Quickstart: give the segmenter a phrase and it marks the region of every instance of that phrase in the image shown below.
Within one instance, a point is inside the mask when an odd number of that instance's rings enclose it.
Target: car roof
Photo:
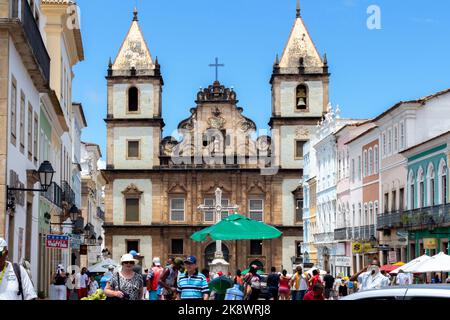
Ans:
[[[345,300],[355,300],[371,298],[382,297],[399,297],[424,296],[437,297],[441,296],[444,298],[450,298],[450,286],[447,284],[420,284],[418,285],[400,286],[396,286],[388,287],[380,289],[372,289],[354,293],[347,296],[342,299]]]

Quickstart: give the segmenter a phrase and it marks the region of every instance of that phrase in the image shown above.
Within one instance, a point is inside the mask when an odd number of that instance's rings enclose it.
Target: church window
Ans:
[[[259,221],[263,221],[263,200],[261,199],[250,199],[249,201],[249,205],[250,219],[256,220]]]
[[[183,198],[172,198],[170,201],[170,217],[171,221],[183,221],[185,220],[184,216],[185,206],[185,199]]]
[[[307,93],[307,89],[306,85],[302,84],[301,84],[297,86],[296,91],[296,110],[301,111],[307,110],[308,108]]]
[[[126,245],[127,251],[125,252],[129,252],[133,250],[139,253],[139,240],[126,240]]]
[[[262,240],[250,240],[250,255],[262,255]]]
[[[184,246],[183,239],[172,239],[171,242],[171,252],[172,254],[176,254],[183,255],[184,251]]]
[[[296,140],[295,143],[295,159],[302,159],[304,155],[303,152],[303,148],[306,141],[302,140]]]
[[[138,89],[135,87],[131,87],[128,91],[128,112],[137,112],[138,110]]]
[[[140,158],[140,141],[138,140],[128,140],[127,143],[127,158],[129,159],[133,159]]]
[[[303,220],[303,205],[304,199],[300,198],[296,198],[298,199],[295,199],[296,206],[295,211],[295,221],[296,223],[304,221]]]
[[[127,197],[125,200],[126,211],[126,215],[125,218],[126,222],[139,222],[139,205],[140,199],[137,197]]]

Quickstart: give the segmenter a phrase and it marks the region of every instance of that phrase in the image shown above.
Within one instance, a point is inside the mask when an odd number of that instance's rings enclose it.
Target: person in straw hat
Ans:
[[[104,291],[107,297],[120,299],[125,300],[143,300],[143,289],[144,283],[141,275],[133,271],[133,269],[137,261],[131,254],[124,254],[121,258],[120,262],[122,267],[120,271],[114,272],[112,277],[107,283]]]

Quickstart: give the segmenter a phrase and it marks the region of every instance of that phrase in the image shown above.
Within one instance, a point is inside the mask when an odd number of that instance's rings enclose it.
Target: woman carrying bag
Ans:
[[[121,264],[122,266],[121,271],[117,271],[113,274],[112,278],[108,281],[104,290],[108,300],[143,300],[143,279],[141,275],[134,272],[133,268],[137,260],[135,260],[131,254],[124,254],[121,259]]]

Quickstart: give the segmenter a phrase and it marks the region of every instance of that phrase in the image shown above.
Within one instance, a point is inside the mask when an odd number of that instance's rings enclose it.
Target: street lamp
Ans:
[[[97,239],[97,245],[100,246],[102,245],[103,239],[100,235]]]
[[[53,176],[55,172],[50,162],[46,160],[46,161],[42,162],[38,170],[33,172],[38,174],[40,186],[40,189],[25,188],[21,188],[11,187],[7,186],[7,208],[14,211],[15,207],[15,200],[16,200],[14,196],[13,191],[28,191],[35,192],[33,191],[42,192],[47,192],[48,188],[52,183]]]

